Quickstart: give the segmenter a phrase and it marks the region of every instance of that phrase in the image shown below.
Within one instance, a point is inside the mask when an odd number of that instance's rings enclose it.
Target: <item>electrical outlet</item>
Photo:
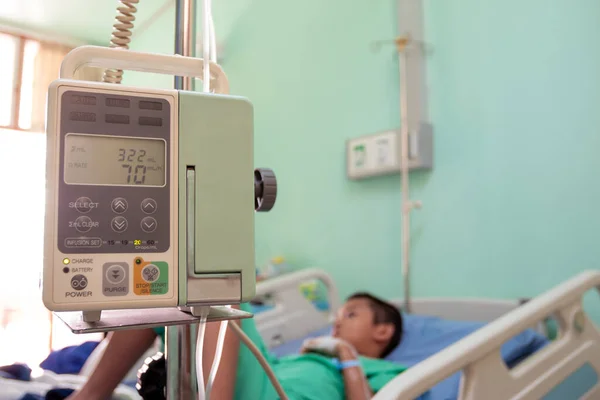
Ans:
[[[349,163],[349,167],[354,170],[359,171],[367,169],[367,153],[368,141],[363,140],[352,142],[348,150]]]
[[[393,168],[397,162],[397,150],[398,146],[397,141],[398,138],[395,132],[389,132],[374,136],[371,139],[370,147],[372,150],[374,160],[373,163],[374,168],[380,168],[384,169],[389,168]]]
[[[350,179],[361,179],[375,176],[384,175],[400,172],[401,166],[400,132],[396,130],[391,130],[348,140],[346,144],[347,166],[347,174]],[[420,169],[431,169],[433,160],[432,153],[433,149],[432,130],[430,125],[423,124],[418,132],[409,134],[409,170]]]

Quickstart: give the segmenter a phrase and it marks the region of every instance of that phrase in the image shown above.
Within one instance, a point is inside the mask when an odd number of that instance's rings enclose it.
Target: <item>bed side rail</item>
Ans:
[[[587,363],[600,375],[600,333],[583,311],[582,296],[593,288],[600,289],[600,271],[586,271],[561,284],[492,322],[433,356],[410,368],[390,382],[375,396],[373,400],[413,400],[443,380],[458,372],[463,370],[460,399],[467,400],[518,400],[539,399]],[[550,315],[554,315],[558,321],[561,333],[559,338],[512,369],[508,369],[501,356],[500,350],[503,344]],[[600,394],[598,383],[588,394],[586,398]]]

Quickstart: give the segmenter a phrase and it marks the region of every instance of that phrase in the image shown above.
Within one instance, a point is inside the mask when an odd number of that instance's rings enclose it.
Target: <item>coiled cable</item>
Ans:
[[[116,16],[110,43],[110,47],[115,48],[129,49],[129,43],[131,42],[132,30],[134,26],[135,14],[138,11],[134,4],[138,4],[140,0],[120,0]],[[122,80],[123,72],[122,70],[114,69],[108,69],[104,71],[103,82],[120,84]]]

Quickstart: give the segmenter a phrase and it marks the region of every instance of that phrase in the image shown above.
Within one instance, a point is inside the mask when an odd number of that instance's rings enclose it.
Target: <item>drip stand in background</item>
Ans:
[[[415,201],[410,198],[409,170],[419,158],[420,137],[427,132],[429,146],[431,146],[431,126],[427,122],[427,96],[425,80],[425,49],[423,29],[423,0],[397,0],[398,10],[398,25],[404,33],[392,40],[377,41],[373,43],[373,49],[378,52],[383,44],[394,44],[398,55],[399,66],[400,104],[400,138],[399,142],[401,189],[401,237],[403,292],[404,293],[403,308],[405,312],[411,313],[411,282],[410,277],[411,257],[411,232],[410,215],[413,209],[420,209],[423,204],[419,201]]]
[[[409,133],[410,127],[408,113],[408,103],[409,99],[407,86],[408,80],[408,56],[407,49],[411,41],[409,36],[400,37],[395,40],[396,47],[399,54],[400,88],[400,100],[401,128],[400,135],[401,165],[401,191],[402,199],[401,212],[402,228],[401,232],[402,240],[402,267],[404,302],[404,312],[411,313],[410,292],[410,214],[414,208],[421,208],[421,201],[411,201],[409,190]]]
[[[409,170],[422,168],[430,169],[433,163],[432,146],[432,126],[428,123],[427,106],[427,90],[425,76],[426,71],[425,64],[426,49],[423,31],[423,0],[397,0],[398,12],[398,25],[404,33],[393,39],[373,41],[372,46],[373,51],[377,52],[385,45],[394,45],[398,54],[399,70],[400,110],[400,132],[396,150],[400,157],[401,201],[401,267],[403,283],[403,311],[411,313],[411,228],[410,217],[413,209],[420,209],[422,205],[421,201],[411,200],[410,193]],[[372,170],[368,175],[353,172],[352,177],[356,179],[375,175]],[[397,171],[397,169],[380,168],[377,174],[385,174]]]

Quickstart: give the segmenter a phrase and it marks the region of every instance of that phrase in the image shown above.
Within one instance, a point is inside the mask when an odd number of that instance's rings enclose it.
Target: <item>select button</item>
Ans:
[[[89,197],[79,197],[75,202],[75,209],[81,213],[87,213],[92,210],[90,209],[96,208],[98,204],[93,202]]]

